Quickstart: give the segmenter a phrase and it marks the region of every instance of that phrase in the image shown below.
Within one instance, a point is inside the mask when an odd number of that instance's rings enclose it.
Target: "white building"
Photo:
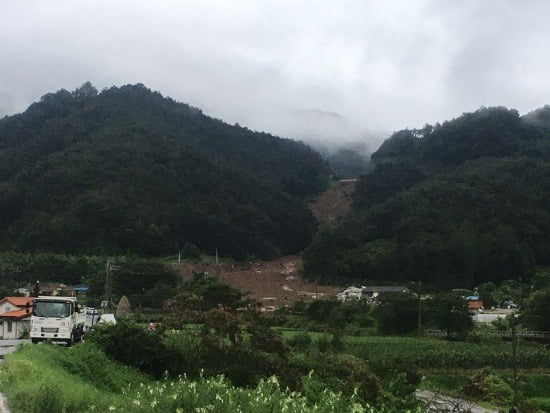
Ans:
[[[362,287],[358,287],[350,286],[341,292],[336,294],[337,299],[342,302],[356,300],[360,300],[362,297]]]
[[[5,297],[0,302],[0,339],[17,339],[30,330],[30,322],[32,310],[30,306],[32,302],[32,297]]]

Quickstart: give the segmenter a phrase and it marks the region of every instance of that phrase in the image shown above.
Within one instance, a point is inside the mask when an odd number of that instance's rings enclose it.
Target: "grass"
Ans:
[[[321,392],[314,405],[302,395],[281,389],[276,378],[272,377],[261,381],[255,388],[240,388],[230,385],[222,376],[192,381],[184,377],[155,381],[137,371],[110,361],[99,349],[88,341],[70,348],[58,347],[50,345],[27,345],[7,356],[0,368],[0,388],[7,395],[9,407],[14,413],[127,412],[137,413],[154,412],[173,413],[193,412],[248,413],[269,411],[275,413],[281,412],[296,413],[343,411],[341,412],[388,413],[392,411],[382,407],[376,408],[361,404],[354,396],[346,397],[326,390]]]
[[[63,348],[50,345],[27,345],[18,351],[6,357],[1,367],[2,371],[0,386],[7,396],[11,410],[15,413],[20,412],[36,413],[59,412],[82,412],[97,408],[103,411],[108,411],[109,407],[121,405],[122,399],[121,393],[124,386],[145,379],[140,374],[127,368],[102,368],[111,364],[97,348],[87,345],[81,345],[70,348]]]

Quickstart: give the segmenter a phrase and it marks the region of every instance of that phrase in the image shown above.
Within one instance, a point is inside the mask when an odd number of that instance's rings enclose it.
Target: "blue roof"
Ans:
[[[75,285],[74,288],[75,291],[87,291],[89,290],[89,286],[84,284],[77,284],[79,285]]]

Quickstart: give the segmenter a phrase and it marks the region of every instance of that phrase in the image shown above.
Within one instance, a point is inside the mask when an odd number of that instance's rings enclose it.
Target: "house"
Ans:
[[[377,298],[381,294],[385,294],[408,293],[409,289],[405,287],[401,286],[371,286],[367,287],[363,287],[363,295],[368,299],[373,299]]]
[[[42,295],[59,296],[57,295],[64,296],[75,296],[75,292],[74,287],[62,283],[50,282],[44,282],[39,284],[39,293]]]
[[[362,299],[362,287],[358,287],[350,286],[341,292],[336,294],[337,299],[342,302]]]
[[[468,309],[474,311],[478,310],[483,309],[484,304],[480,297],[475,295],[471,295],[473,296],[469,296],[463,297],[467,302]]]
[[[30,331],[31,310],[26,306],[32,302],[32,298],[28,297],[5,297],[0,302],[0,339],[16,339],[22,336],[26,332]]]
[[[336,295],[338,300],[343,302],[346,301],[357,300],[361,300],[374,301],[380,294],[395,293],[408,293],[409,289],[405,287],[399,286],[367,286],[357,287],[351,286]]]

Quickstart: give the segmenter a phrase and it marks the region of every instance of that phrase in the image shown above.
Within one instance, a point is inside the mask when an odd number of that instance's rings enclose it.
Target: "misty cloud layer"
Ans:
[[[546,45],[550,35],[550,3],[544,1],[486,0],[365,1],[361,0],[323,1],[186,0],[182,1],[29,0],[22,2],[4,2],[0,8],[0,116],[20,112],[42,95],[62,88],[74,89],[88,79],[98,88],[139,82],[175,99],[202,108],[207,114],[256,129],[294,137],[308,136],[337,139],[359,136],[367,131],[393,130],[446,120],[482,106],[501,105],[515,108],[523,113],[549,103],[550,48]]]

